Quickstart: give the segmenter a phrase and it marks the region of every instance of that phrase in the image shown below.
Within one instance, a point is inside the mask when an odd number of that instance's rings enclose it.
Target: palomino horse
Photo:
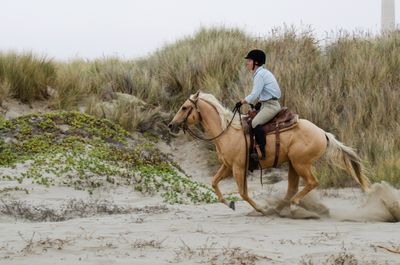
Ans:
[[[169,125],[170,131],[177,133],[182,126],[188,126],[200,123],[213,139],[219,160],[222,164],[212,180],[212,184],[219,201],[234,209],[234,204],[226,202],[218,186],[219,180],[234,175],[241,197],[246,201],[256,210],[264,214],[268,214],[266,210],[260,207],[248,196],[246,175],[247,171],[246,164],[246,143],[239,119],[236,117],[228,127],[227,122],[232,119],[233,113],[227,109],[212,95],[198,92],[185,101]],[[289,164],[288,187],[284,201],[295,209],[303,197],[318,185],[318,181],[312,173],[312,163],[317,160],[324,154],[334,164],[348,171],[359,184],[364,191],[368,188],[368,179],[364,176],[360,159],[354,151],[340,142],[331,134],[326,132],[309,121],[304,119],[299,119],[297,126],[290,130],[281,132],[279,164],[286,162]],[[272,167],[275,153],[275,135],[268,135],[266,148],[267,154],[267,159],[259,162],[263,168]],[[298,189],[300,175],[303,179],[305,186],[299,193]]]

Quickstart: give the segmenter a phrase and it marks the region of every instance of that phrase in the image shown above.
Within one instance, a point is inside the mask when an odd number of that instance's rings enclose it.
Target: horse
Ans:
[[[221,166],[213,177],[212,185],[219,202],[223,203],[234,210],[234,202],[228,202],[223,196],[218,186],[219,181],[227,177],[234,176],[240,196],[246,201],[257,211],[265,215],[272,214],[261,207],[248,195],[247,186],[247,142],[249,142],[249,135],[244,133],[239,118],[226,108],[211,94],[204,93],[199,91],[188,98],[181,106],[168,126],[171,132],[177,134],[181,128],[187,128],[196,124],[201,123],[207,134],[211,136],[210,140],[214,143]],[[299,119],[297,125],[292,129],[280,132],[280,150],[278,160],[278,165],[287,162],[289,166],[288,177],[288,186],[284,201],[285,205],[290,206],[290,210],[297,209],[301,199],[312,190],[317,187],[319,183],[312,171],[312,164],[325,155],[330,163],[347,171],[361,187],[364,192],[368,189],[369,181],[365,175],[361,160],[354,150],[337,140],[333,134],[325,131],[306,119]],[[266,154],[267,159],[259,161],[262,169],[273,167],[275,151],[275,138],[272,133],[267,136]],[[304,181],[304,187],[299,193],[299,180],[301,176]]]

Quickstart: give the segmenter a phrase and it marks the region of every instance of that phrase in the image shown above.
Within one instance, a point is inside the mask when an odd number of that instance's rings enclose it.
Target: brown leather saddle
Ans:
[[[276,139],[275,144],[275,157],[273,167],[277,167],[278,166],[280,151],[280,132],[288,130],[293,128],[297,125],[298,119],[298,115],[290,111],[287,107],[283,107],[274,118],[262,126],[266,135],[271,134],[275,134]],[[251,128],[251,122],[253,118],[258,114],[258,110],[254,109],[250,109],[247,117],[243,118],[249,127],[248,126],[247,131],[250,135],[250,146],[249,151],[251,154],[254,150],[259,154],[259,158],[261,157],[259,147],[255,144],[254,135],[252,135],[252,130],[248,130]],[[249,170],[252,171],[258,167],[259,163],[258,161],[253,161],[250,158],[249,166]]]

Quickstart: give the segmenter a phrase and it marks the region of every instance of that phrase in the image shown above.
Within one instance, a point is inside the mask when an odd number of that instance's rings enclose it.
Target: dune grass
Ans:
[[[25,103],[29,103],[38,99],[47,99],[48,97],[47,86],[52,86],[54,82],[56,74],[55,64],[52,60],[42,56],[37,56],[31,53],[18,54],[16,53],[10,52],[8,53],[0,53],[0,82],[1,90],[4,91],[8,90],[15,97]]]
[[[275,74],[283,92],[281,102],[298,113],[303,118],[309,119],[323,129],[336,135],[339,140],[356,149],[363,159],[371,179],[388,181],[400,185],[400,108],[398,101],[400,97],[400,32],[396,31],[386,35],[376,36],[358,32],[353,34],[342,32],[328,38],[324,43],[316,39],[311,30],[300,31],[292,28],[275,29],[266,38],[254,38],[240,30],[223,28],[202,28],[195,34],[163,47],[147,57],[139,60],[121,60],[117,58],[106,58],[90,61],[78,60],[67,62],[55,62],[28,54],[0,53],[0,100],[10,94],[26,102],[47,97],[44,87],[50,86],[58,93],[50,99],[56,109],[77,109],[79,105],[93,106],[93,96],[98,100],[107,91],[128,93],[146,102],[144,109],[173,113],[190,94],[200,90],[213,94],[229,107],[251,90],[251,75],[246,71],[243,58],[249,49],[260,48],[267,52],[267,67]],[[127,104],[120,104],[115,110],[115,120],[125,124],[126,128],[133,130],[147,122],[140,119],[141,108]],[[340,186],[348,183],[339,177],[344,174],[327,166],[316,170],[323,186]]]

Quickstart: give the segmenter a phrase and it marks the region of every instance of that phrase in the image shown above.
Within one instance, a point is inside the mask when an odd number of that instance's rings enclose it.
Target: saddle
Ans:
[[[276,138],[275,145],[275,157],[273,167],[275,168],[278,166],[280,150],[280,132],[284,131],[289,130],[297,126],[298,119],[298,115],[290,111],[287,107],[283,107],[274,118],[262,126],[264,131],[265,135],[274,134]],[[259,158],[261,157],[260,152],[258,145],[255,145],[254,135],[252,135],[251,124],[252,119],[257,115],[259,109],[253,108],[249,110],[247,117],[243,118],[245,122],[243,123],[248,125],[247,131],[250,135],[250,144],[249,153],[256,151],[258,154]],[[249,164],[249,170],[252,171],[259,166],[259,162],[254,160],[250,159]]]

